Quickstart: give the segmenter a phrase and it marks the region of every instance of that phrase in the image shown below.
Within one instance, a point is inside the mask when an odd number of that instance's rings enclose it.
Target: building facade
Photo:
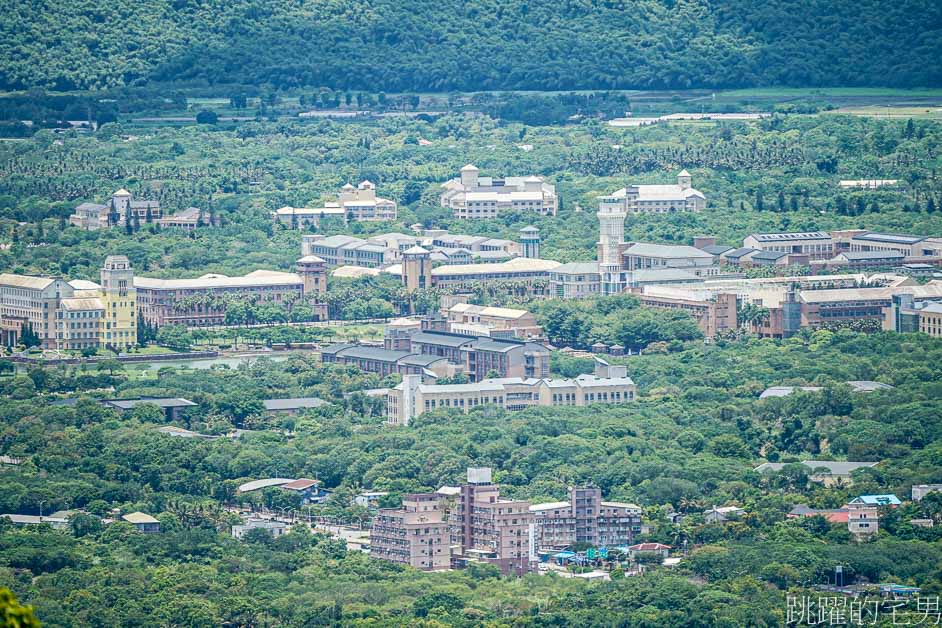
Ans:
[[[631,185],[599,198],[599,212],[644,213],[700,212],[706,207],[706,199],[702,192],[692,188],[692,176],[684,169],[677,175],[677,183],[673,185]]]
[[[69,219],[70,224],[85,230],[96,230],[113,226],[125,226],[129,220],[143,224],[159,221],[163,217],[159,201],[145,200],[135,200],[127,190],[122,188],[115,192],[106,204],[84,203],[77,207]]]
[[[276,222],[292,228],[301,229],[311,226],[318,226],[323,219],[332,217],[345,222],[361,222],[391,221],[397,219],[397,205],[395,201],[377,196],[375,184],[365,180],[355,187],[351,184],[344,185],[338,193],[336,201],[326,203],[321,207],[307,208],[283,207],[271,213],[272,219]]]
[[[440,199],[441,206],[451,210],[455,218],[469,220],[495,218],[505,211],[531,212],[543,215],[556,215],[558,206],[555,186],[544,181],[542,177],[533,176],[523,177],[508,177],[501,179],[480,176],[479,169],[469,163],[461,169],[460,176],[443,184]]]
[[[370,536],[370,557],[406,565],[426,571],[448,569],[451,565],[450,538],[449,526],[441,501],[441,496],[436,493],[405,494],[400,508],[380,509],[372,521]]]
[[[531,505],[530,510],[534,517],[537,547],[539,551],[558,551],[577,543],[587,543],[596,547],[617,547],[630,545],[641,530],[641,508],[634,504],[619,502],[603,501],[600,489],[593,487],[570,487],[568,501]]]

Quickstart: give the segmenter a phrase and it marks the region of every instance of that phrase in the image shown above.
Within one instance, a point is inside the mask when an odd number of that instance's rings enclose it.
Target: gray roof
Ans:
[[[708,245],[701,248],[712,255],[720,255],[728,251],[734,250],[732,249],[734,248],[726,245]]]
[[[364,242],[363,240],[353,237],[345,235],[334,235],[318,240],[313,243],[313,246],[321,246],[331,248],[336,248],[352,242]]]
[[[848,475],[853,471],[862,468],[867,468],[876,466],[879,462],[857,462],[835,461],[825,461],[807,460],[795,464],[801,464],[812,470],[819,468],[828,468],[830,475]],[[768,462],[760,465],[753,470],[757,472],[779,471],[784,467],[786,463],[772,463]]]
[[[496,352],[504,352],[533,343],[524,343],[520,341],[516,341],[507,339],[501,339],[486,337],[475,339],[472,345],[473,349]]]
[[[649,257],[680,258],[709,258],[713,256],[705,251],[690,246],[682,245],[667,245],[648,243],[636,243],[626,249],[623,255],[637,255]]]
[[[460,347],[475,340],[476,336],[470,336],[466,335],[443,332],[422,331],[412,335],[411,338],[412,343],[441,345],[455,348]]]
[[[568,274],[572,275],[583,274],[599,274],[599,267],[598,262],[570,262],[557,267],[551,270],[550,273],[557,274]]]
[[[780,251],[776,251],[760,250],[751,259],[754,261],[759,260],[776,261],[788,255],[788,253]]]
[[[812,232],[776,233],[755,233],[750,236],[761,242],[801,241],[803,240],[826,239],[830,238],[830,234],[822,231],[816,231]]]
[[[116,400],[103,400],[101,404],[112,406],[123,410],[132,409],[139,405],[148,404],[156,405],[162,408],[196,407],[197,403],[181,398],[137,398],[139,399]]]
[[[727,258],[737,259],[757,250],[750,247],[741,247],[725,253],[724,256]]]
[[[352,343],[335,343],[325,347],[321,349],[321,354],[335,355],[344,350],[357,346]]]
[[[702,281],[702,279],[691,272],[681,269],[666,268],[664,269],[645,269],[633,271],[629,274],[635,283],[651,283],[673,281]]]
[[[337,353],[341,357],[373,360],[391,362],[396,362],[402,358],[410,354],[409,352],[388,350],[380,347],[375,347],[360,345],[354,345]]]
[[[442,360],[446,360],[447,358],[440,356],[417,354],[409,354],[400,359],[397,363],[404,365],[422,366],[423,367],[430,365]]]
[[[908,245],[919,243],[927,238],[924,236],[917,236],[905,234],[891,234],[872,232],[867,233],[855,236],[851,239],[856,240],[870,241]]]
[[[839,255],[850,261],[861,260],[872,260],[889,259],[898,260],[905,257],[904,253],[897,251],[850,251],[846,252],[843,252]]]
[[[269,399],[262,401],[267,411],[289,410],[320,407],[328,404],[328,402],[316,397],[309,397],[305,398]]]

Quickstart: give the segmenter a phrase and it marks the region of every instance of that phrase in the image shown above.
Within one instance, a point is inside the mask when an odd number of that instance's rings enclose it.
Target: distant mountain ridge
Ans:
[[[465,91],[511,89],[541,90],[785,86],[852,86],[929,87],[942,85],[942,4],[934,0],[776,0],[769,2],[746,0],[142,0],[7,0],[0,21],[0,88],[82,89],[156,81],[195,80],[216,83],[270,84],[276,87],[313,86],[374,91]]]

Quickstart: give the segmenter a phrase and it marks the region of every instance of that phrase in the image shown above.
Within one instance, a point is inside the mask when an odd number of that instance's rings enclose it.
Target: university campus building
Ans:
[[[497,178],[481,177],[479,169],[472,164],[468,164],[461,169],[460,176],[443,183],[440,205],[451,210],[455,218],[471,220],[495,218],[505,211],[531,212],[543,215],[556,215],[558,206],[555,186],[538,176]]]

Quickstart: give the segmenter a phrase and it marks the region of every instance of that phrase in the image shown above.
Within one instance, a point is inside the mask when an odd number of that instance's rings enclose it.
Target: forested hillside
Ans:
[[[156,81],[196,80],[211,83],[269,83],[278,88],[305,85],[392,91],[417,90],[668,88],[793,85],[933,86],[942,80],[937,60],[942,56],[942,4],[928,0],[878,1],[783,0],[779,2],[684,0],[468,0],[77,0],[5,1],[0,27],[0,87],[46,86],[61,89],[89,88]],[[904,41],[906,56],[898,55]]]

